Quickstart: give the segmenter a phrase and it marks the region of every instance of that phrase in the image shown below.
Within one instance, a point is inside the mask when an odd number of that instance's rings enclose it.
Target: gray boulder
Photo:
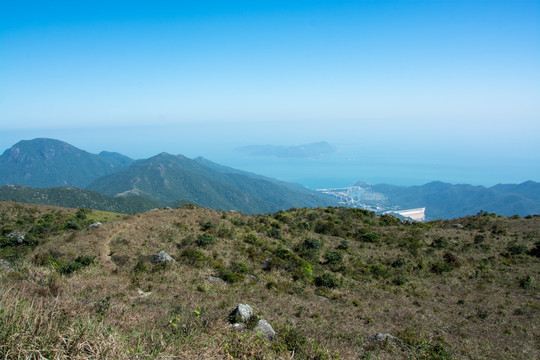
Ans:
[[[379,342],[390,340],[396,340],[397,338],[387,333],[377,333],[376,335],[372,336],[366,338],[366,340],[371,341],[381,341]]]
[[[209,276],[208,275],[207,280],[213,283],[224,283],[226,282],[222,279],[218,277],[213,276]]]
[[[25,234],[24,234],[20,232],[13,232],[9,234],[6,237],[13,241],[19,244],[21,244],[24,242]]]
[[[157,255],[154,256],[153,261],[155,263],[173,262],[174,263],[175,261],[171,256],[164,251],[160,251]]]
[[[97,222],[92,224],[91,224],[86,228],[89,230],[96,228],[98,228],[102,226],[102,223],[101,222]]]
[[[229,316],[229,319],[231,323],[238,323],[240,322],[245,323],[249,321],[252,316],[254,316],[254,313],[252,308],[247,304],[239,304],[231,313]]]
[[[271,341],[274,340],[276,334],[272,327],[266,320],[262,319],[260,319],[257,324],[257,325],[254,330],[258,333],[260,334],[266,339]]]

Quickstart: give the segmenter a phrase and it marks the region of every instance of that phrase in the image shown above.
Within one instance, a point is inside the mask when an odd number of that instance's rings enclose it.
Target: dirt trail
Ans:
[[[110,243],[115,239],[122,233],[126,231],[136,225],[140,220],[140,218],[136,216],[129,218],[103,225],[102,230],[106,232],[108,235],[102,239],[99,245],[99,252],[98,261],[103,267],[106,271],[111,272],[117,270],[116,264],[112,261]]]

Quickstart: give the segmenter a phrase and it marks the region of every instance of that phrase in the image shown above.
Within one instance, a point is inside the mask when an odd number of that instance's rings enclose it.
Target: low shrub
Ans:
[[[215,239],[215,237],[214,235],[205,233],[206,234],[201,234],[197,237],[196,244],[200,247],[206,247],[214,243]]]
[[[314,284],[319,287],[326,287],[331,289],[336,288],[340,286],[340,282],[339,279],[333,274],[327,272],[323,274],[318,276],[314,278]]]
[[[331,265],[338,265],[342,263],[344,257],[342,253],[337,251],[329,251],[322,256],[326,260],[326,264]]]

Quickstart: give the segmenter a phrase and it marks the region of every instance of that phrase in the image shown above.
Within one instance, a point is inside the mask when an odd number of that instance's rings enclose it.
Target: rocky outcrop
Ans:
[[[24,242],[25,234],[24,234],[20,232],[13,232],[7,235],[7,237],[14,243],[18,244],[22,244]]]
[[[254,313],[251,307],[247,304],[239,304],[231,313],[229,316],[229,319],[231,323],[247,323],[254,315]]]
[[[170,262],[174,263],[175,261],[171,256],[164,251],[161,251],[153,257],[152,262],[157,264],[159,263]]]
[[[98,228],[102,226],[102,223],[101,222],[97,222],[92,224],[91,224],[86,228],[89,230],[96,228]]]
[[[254,330],[265,338],[270,341],[274,340],[276,334],[272,327],[266,320],[262,319],[260,319],[257,324]]]
[[[240,304],[229,314],[229,320],[232,327],[239,331],[243,330],[248,329],[252,330],[267,340],[271,341],[275,339],[276,334],[274,330],[270,324],[265,320],[256,316],[252,308],[247,304]]]

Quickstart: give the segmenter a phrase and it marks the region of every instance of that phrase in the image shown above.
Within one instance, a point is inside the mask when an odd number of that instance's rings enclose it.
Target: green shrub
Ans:
[[[342,231],[336,226],[335,222],[334,222],[330,220],[317,220],[314,226],[314,230],[316,233],[335,236],[340,236],[342,235]]]
[[[182,263],[196,267],[200,267],[201,266],[205,263],[207,259],[204,253],[201,251],[197,249],[190,248],[186,248],[180,253],[179,258],[179,259]]]
[[[200,234],[197,238],[196,244],[200,247],[206,247],[214,243],[215,239],[215,237],[214,235],[205,233],[206,234]]]
[[[349,246],[349,244],[348,240],[345,239],[344,238],[336,248],[339,250],[344,250],[344,251],[348,250]]]
[[[245,275],[240,273],[236,273],[226,270],[225,270],[220,273],[220,278],[222,278],[225,282],[230,283],[235,283],[243,281],[245,277]]]
[[[69,275],[83,268],[93,264],[94,262],[94,257],[86,256],[80,256],[75,259],[75,260],[62,264],[58,267],[58,272],[65,275]]]
[[[306,280],[311,278],[313,273],[312,266],[309,262],[304,261],[300,261],[302,262],[297,263],[295,267],[292,271],[292,276],[293,280],[297,281],[300,280]]]
[[[272,238],[278,239],[282,239],[282,233],[280,229],[275,228],[270,230],[267,233],[268,236]]]
[[[491,230],[492,234],[499,235],[505,235],[507,234],[507,230],[501,226],[495,225]]]
[[[378,278],[386,278],[390,276],[388,269],[384,266],[380,264],[373,264],[368,267],[368,272],[374,276]]]
[[[297,248],[296,250],[299,256],[303,258],[308,260],[315,261],[318,259],[318,253],[322,246],[321,242],[319,240],[312,238],[308,238],[303,241]]]
[[[289,260],[293,258],[294,257],[294,253],[290,250],[284,247],[280,246],[274,252],[275,255],[280,258],[284,260]]]
[[[291,352],[299,356],[306,355],[303,353],[307,350],[305,347],[307,340],[305,336],[297,330],[289,326],[285,325],[285,326],[276,327],[277,337],[275,341],[272,345],[272,348],[278,352],[283,351]]]
[[[512,242],[508,247],[507,249],[510,254],[513,255],[519,255],[527,253],[528,249],[525,245],[521,245],[514,242]]]
[[[531,256],[538,257],[540,257],[540,241],[537,241],[535,244],[535,246],[527,253]]]
[[[474,241],[475,244],[480,244],[484,242],[485,240],[485,235],[479,234],[475,236]]]
[[[391,263],[391,266],[395,268],[402,267],[406,265],[406,263],[405,259],[400,257],[401,258],[399,258],[395,260]]]
[[[84,220],[87,218],[87,214],[91,213],[91,210],[83,208],[79,208],[75,214],[75,216],[77,219]]]
[[[344,257],[342,253],[337,251],[330,251],[323,255],[323,257],[326,261],[326,264],[331,265],[338,265],[342,263]]]
[[[367,231],[364,229],[360,229],[356,236],[357,239],[363,242],[374,243],[379,241],[380,240],[380,236],[376,233],[371,231],[372,232]]]
[[[320,250],[322,247],[322,245],[320,241],[314,238],[306,238],[302,243],[302,248],[309,250]]]
[[[230,266],[231,271],[235,273],[245,274],[249,273],[249,269],[248,265],[242,262],[232,262]]]
[[[7,235],[13,232],[14,232],[14,228],[10,226],[3,226],[1,230],[1,235]]]
[[[432,241],[432,246],[436,248],[447,248],[449,245],[449,241],[447,238],[443,237],[440,237]]]
[[[209,221],[204,221],[206,222],[201,223],[200,227],[201,231],[207,231],[214,230],[216,227],[217,226],[213,223]]]
[[[379,223],[384,226],[395,225],[399,224],[400,223],[400,219],[392,215],[384,214],[382,215],[381,215],[379,219]]]
[[[258,243],[259,241],[258,237],[254,234],[253,233],[249,233],[244,236],[244,242],[254,245]]]
[[[436,262],[432,263],[431,267],[431,271],[437,274],[441,274],[443,273],[452,271],[453,269],[452,264],[451,266],[448,262],[444,261],[445,262]]]
[[[524,289],[529,289],[533,288],[533,278],[529,275],[528,275],[519,280],[520,287]]]
[[[392,279],[392,283],[397,286],[401,286],[406,284],[408,281],[408,279],[406,277],[402,276],[398,276]]]
[[[325,273],[316,277],[315,276],[314,282],[316,286],[323,287],[331,288],[331,289],[339,287],[340,283],[339,279],[333,274],[331,273]]]

